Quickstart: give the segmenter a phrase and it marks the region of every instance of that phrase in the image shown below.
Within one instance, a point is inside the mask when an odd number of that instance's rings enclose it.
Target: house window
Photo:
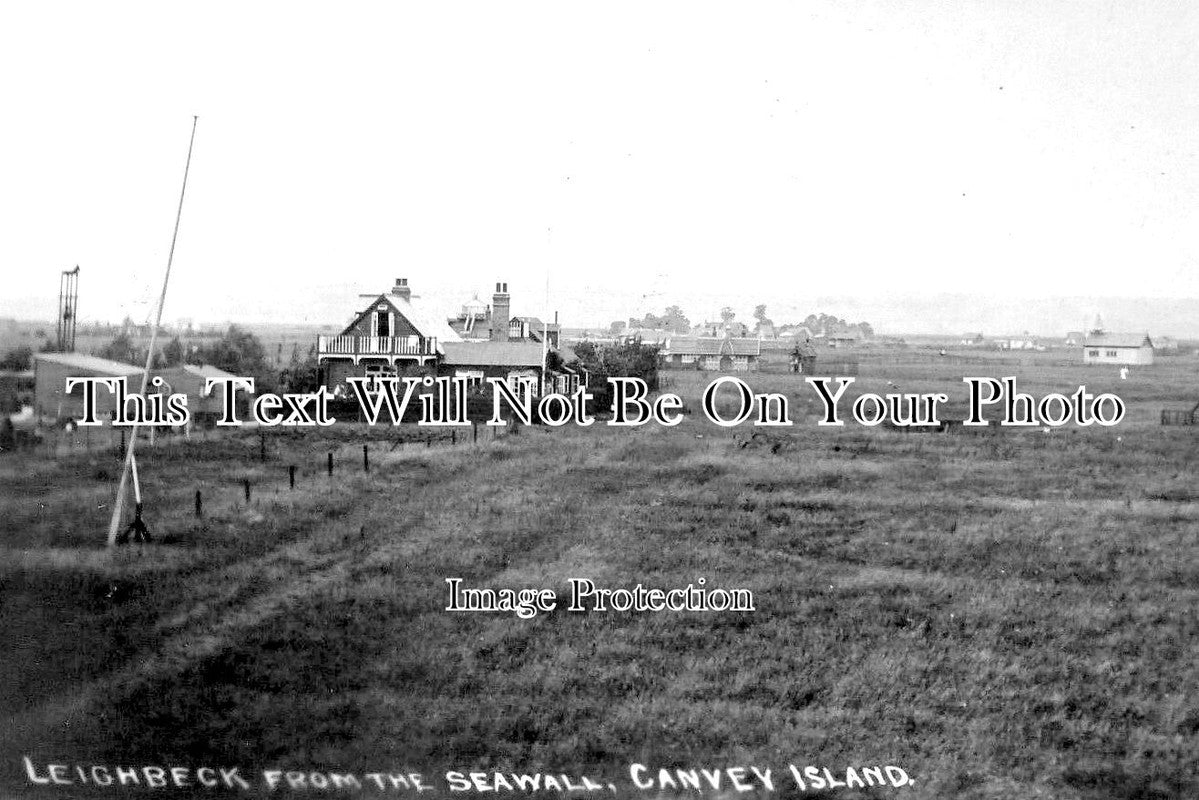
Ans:
[[[397,375],[395,368],[387,364],[368,364],[364,366],[364,376],[371,380],[372,386],[376,379],[386,377],[394,377]]]
[[[693,354],[681,354],[681,363],[688,364],[696,362],[696,356]]]
[[[1106,357],[1117,357],[1119,353],[1115,350],[1107,350],[1105,353]]]
[[[381,337],[389,337],[391,334],[390,327],[390,313],[386,310],[378,310],[376,313],[376,331],[375,335]]]
[[[1096,358],[1100,355],[1098,350],[1090,350],[1089,349],[1088,354],[1091,357]]]
[[[481,389],[484,379],[484,374],[482,370],[466,370],[460,369],[455,371],[455,377],[460,378],[465,378],[468,389],[473,390]]]
[[[536,394],[535,386],[537,379],[536,373],[529,371],[524,372],[510,372],[505,380],[515,396],[524,400],[529,392]]]

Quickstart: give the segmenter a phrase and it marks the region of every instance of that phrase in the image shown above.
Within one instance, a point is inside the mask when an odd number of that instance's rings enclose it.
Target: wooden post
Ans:
[[[296,469],[295,465],[290,465],[288,469],[289,469],[289,488],[294,491],[295,485],[295,479]]]
[[[126,448],[125,433],[123,428],[120,433],[119,459],[124,460],[126,453]]]
[[[334,463],[333,458],[333,452],[330,451],[328,454],[327,463],[327,467],[328,474],[331,478],[333,474]]]
[[[251,485],[249,479],[244,479],[243,481],[245,501],[248,505],[251,500]]]
[[[203,517],[202,498],[201,490],[197,489],[195,493],[195,516],[198,518]]]
[[[260,431],[260,460],[265,462],[266,458],[266,454],[265,433]]]
[[[472,422],[472,444],[477,443],[478,437],[478,423],[473,421]]]
[[[364,472],[369,472],[370,469],[369,464],[369,453],[367,444],[363,444],[363,464]]]
[[[452,445],[456,445],[456,429],[452,429],[451,432],[451,443]]]

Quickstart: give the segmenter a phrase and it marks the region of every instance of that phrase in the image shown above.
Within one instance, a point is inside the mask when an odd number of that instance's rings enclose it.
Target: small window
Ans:
[[[1089,350],[1087,354],[1091,357],[1098,357],[1099,355],[1099,351],[1097,350]]]
[[[1117,357],[1118,353],[1116,350],[1107,350],[1105,354],[1108,357]]]

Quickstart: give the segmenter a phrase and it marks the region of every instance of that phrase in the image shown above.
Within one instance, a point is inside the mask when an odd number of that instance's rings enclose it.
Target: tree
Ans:
[[[760,304],[755,307],[753,316],[756,321],[755,331],[760,331],[764,325],[773,327],[773,321],[766,316],[766,304]]]
[[[625,331],[627,327],[627,322],[617,320],[612,322],[609,327],[609,333],[614,336],[619,335]]]
[[[315,347],[310,347],[306,357],[301,360],[297,344],[293,349],[290,362],[286,368],[282,370],[279,376],[279,384],[282,391],[293,393],[303,393],[312,392],[320,387],[320,376]]]
[[[127,364],[136,364],[144,359],[144,354],[135,347],[127,333],[122,332],[99,351],[98,355],[102,358]]]
[[[689,320],[685,315],[680,307],[675,304],[666,308],[664,315],[661,319],[663,328],[672,332],[683,334],[690,332],[691,324]]]
[[[720,316],[723,323],[727,325],[732,322],[735,317],[735,311],[730,307],[726,306],[720,310]]]
[[[23,371],[31,369],[33,364],[33,351],[31,347],[27,346],[21,346],[7,352],[0,361],[0,370],[19,371]]]
[[[270,365],[261,341],[250,332],[243,329],[236,325],[231,325],[220,338],[196,349],[187,360],[194,364],[210,364],[235,375],[255,378],[257,391],[273,391],[278,377]]]
[[[162,355],[162,359],[164,366],[172,367],[182,365],[185,360],[185,354],[183,346],[178,336],[176,336],[163,348]]]

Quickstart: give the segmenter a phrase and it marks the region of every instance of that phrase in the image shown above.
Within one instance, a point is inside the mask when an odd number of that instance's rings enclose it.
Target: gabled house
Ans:
[[[485,379],[501,377],[515,390],[525,385],[523,379],[533,379],[533,392],[558,391],[570,394],[586,382],[586,376],[560,364],[561,358],[549,359],[549,354],[558,352],[559,323],[547,324],[534,317],[509,317],[510,298],[506,283],[498,282],[490,307],[475,301],[464,306],[460,316],[449,319],[427,307],[412,295],[406,279],[400,278],[389,294],[364,295],[370,301],[338,336],[318,336],[317,357],[322,373],[322,384],[340,396],[353,396],[346,380],[351,377],[398,377],[418,375],[464,377],[471,388],[489,392]],[[554,368],[546,365],[552,359]]]
[[[1117,333],[1093,330],[1086,337],[1082,346],[1084,364],[1150,365],[1154,363],[1154,354],[1153,343],[1147,333]]]
[[[423,306],[411,293],[406,278],[399,278],[390,293],[363,296],[370,299],[344,330],[336,336],[319,336],[317,343],[317,360],[322,369],[324,385],[332,389],[345,384],[347,378],[359,376],[399,376],[417,374],[435,375],[437,362],[443,353],[442,344],[447,341],[458,341],[460,337],[439,316]]]
[[[666,342],[660,354],[663,367],[684,368],[725,371],[757,371],[762,351],[762,341],[755,338],[672,336]]]

